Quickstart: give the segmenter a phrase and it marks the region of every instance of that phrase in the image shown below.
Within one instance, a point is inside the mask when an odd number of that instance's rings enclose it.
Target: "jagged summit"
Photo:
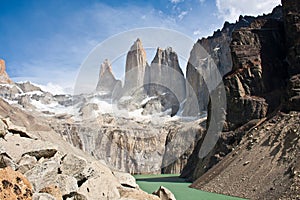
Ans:
[[[125,75],[125,83],[124,87],[128,89],[129,88],[141,87],[143,85],[146,66],[148,65],[146,56],[146,52],[144,48],[143,47],[141,40],[138,38],[130,48],[126,58]]]
[[[102,76],[106,73],[110,73],[113,74],[112,71],[112,67],[110,61],[107,59],[105,59],[101,65],[100,68],[100,76]]]
[[[96,91],[108,92],[112,92],[112,91],[117,83],[118,81],[113,74],[112,69],[112,67],[110,61],[107,59],[105,59],[101,65],[100,68],[99,78],[98,83],[96,89]]]
[[[11,84],[12,82],[7,73],[6,72],[6,68],[5,61],[2,59],[0,59],[0,83],[5,84]]]

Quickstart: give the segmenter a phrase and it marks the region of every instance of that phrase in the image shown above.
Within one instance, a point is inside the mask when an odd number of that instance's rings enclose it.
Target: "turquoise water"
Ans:
[[[241,198],[227,196],[214,193],[205,192],[200,190],[193,189],[188,187],[191,183],[187,182],[186,183],[184,179],[178,177],[178,175],[170,174],[161,174],[157,175],[133,175],[136,179],[137,183],[140,187],[143,190],[151,194],[152,192],[156,190],[161,186],[163,186],[169,189],[175,196],[177,200],[241,200]]]

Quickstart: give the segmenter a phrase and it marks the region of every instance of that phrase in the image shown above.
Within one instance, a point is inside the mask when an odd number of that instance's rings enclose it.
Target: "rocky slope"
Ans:
[[[1,132],[2,134],[0,139],[1,149],[0,157],[1,191],[1,199],[58,199],[146,199],[159,199],[158,197],[150,195],[138,189],[134,182],[126,181],[123,177],[127,177],[130,181],[130,175],[125,173],[121,176],[119,172],[114,175],[108,167],[102,162],[90,156],[61,139],[61,136],[54,132],[49,125],[47,119],[40,116],[37,118],[15,107],[11,106],[2,100],[0,100]]]
[[[300,112],[291,112],[289,113],[279,113],[246,132],[238,146],[219,163],[198,179],[192,185],[192,187],[208,191],[241,197],[249,199],[299,199],[299,187],[300,175],[299,171],[300,167],[299,159],[300,151]]]

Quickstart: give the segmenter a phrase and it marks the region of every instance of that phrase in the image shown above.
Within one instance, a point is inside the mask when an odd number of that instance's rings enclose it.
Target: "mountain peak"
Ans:
[[[8,84],[12,83],[12,82],[9,77],[7,73],[6,72],[6,68],[5,61],[2,59],[0,59],[0,83],[8,83]]]

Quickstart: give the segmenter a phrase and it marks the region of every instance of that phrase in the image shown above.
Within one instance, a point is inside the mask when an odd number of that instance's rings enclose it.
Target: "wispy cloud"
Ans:
[[[260,15],[264,13],[268,13],[271,12],[274,7],[280,4],[280,0],[263,0],[265,1],[257,0],[250,0],[252,1],[246,0],[216,0],[216,5],[218,9],[218,17],[227,21],[233,22],[237,20],[240,15],[254,15],[252,16]]]
[[[176,4],[180,2],[183,2],[185,0],[170,0],[170,2]]]
[[[178,16],[179,20],[182,20],[184,17],[185,16],[189,13],[186,11],[182,11]]]

